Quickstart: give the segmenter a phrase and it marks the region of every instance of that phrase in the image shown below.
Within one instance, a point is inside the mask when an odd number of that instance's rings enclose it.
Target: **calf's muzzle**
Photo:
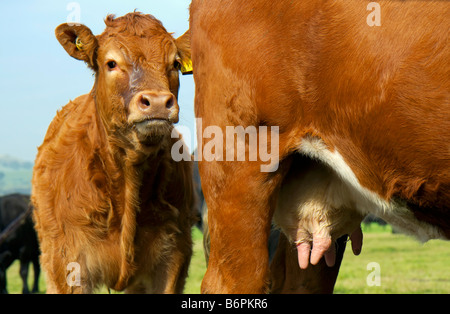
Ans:
[[[132,123],[137,123],[148,120],[166,120],[172,123],[177,123],[179,119],[178,115],[179,111],[179,107],[176,98],[172,93],[168,92],[145,91],[137,94],[132,101],[129,108],[130,112],[130,118]]]

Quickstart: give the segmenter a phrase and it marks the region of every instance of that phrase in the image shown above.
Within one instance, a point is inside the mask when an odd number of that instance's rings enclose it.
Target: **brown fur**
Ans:
[[[338,151],[356,176],[361,185],[388,202],[394,200],[406,201],[416,218],[434,225],[450,239],[450,149],[449,63],[450,53],[448,42],[449,8],[447,1],[418,2],[379,0],[382,11],[382,27],[369,27],[366,22],[368,3],[355,0],[325,1],[227,1],[226,5],[217,0],[206,1],[194,0],[191,5],[190,35],[196,87],[195,111],[197,117],[201,117],[203,129],[213,124],[224,129],[229,125],[280,126],[280,167],[276,173],[260,173],[260,162],[200,162],[199,167],[205,199],[208,204],[211,245],[209,265],[202,286],[204,292],[234,292],[259,293],[267,291],[269,274],[266,243],[278,191],[284,176],[289,170],[290,155],[296,151],[305,137],[321,139],[331,152]]]
[[[94,37],[87,27],[62,24],[56,31],[57,38],[70,55],[85,62],[97,72],[93,91],[70,102],[59,111],[49,127],[43,143],[39,148],[34,169],[32,199],[35,208],[34,217],[42,251],[41,262],[47,274],[47,293],[90,293],[98,286],[104,284],[109,288],[131,292],[182,293],[192,251],[191,227],[194,222],[192,170],[191,162],[174,162],[169,152],[174,140],[170,136],[173,126],[168,122],[160,122],[147,133],[141,134],[127,118],[138,93],[144,91],[171,92],[178,96],[178,73],[172,67],[177,50],[175,41],[158,20],[148,15],[131,13],[119,19],[109,15],[105,21],[107,28],[100,36]],[[105,58],[111,49],[125,50],[126,60],[117,60],[118,72],[108,72]],[[72,262],[79,262],[81,273],[81,286],[70,287],[66,282],[69,271],[66,266]],[[74,46],[76,37],[84,43],[81,51]],[[143,75],[134,77],[131,68],[139,70]]]

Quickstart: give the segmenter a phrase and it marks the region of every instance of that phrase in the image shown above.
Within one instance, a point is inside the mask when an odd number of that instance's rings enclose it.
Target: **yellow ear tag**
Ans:
[[[76,48],[81,51],[84,45],[83,44],[80,38],[78,36],[76,39]]]
[[[180,70],[183,75],[190,74],[194,73],[193,72],[192,60],[190,59],[189,59],[181,62],[181,68]]]

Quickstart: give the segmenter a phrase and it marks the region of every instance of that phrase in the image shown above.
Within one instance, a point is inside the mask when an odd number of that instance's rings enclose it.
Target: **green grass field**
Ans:
[[[364,234],[364,241],[362,253],[357,257],[352,254],[350,247],[347,248],[336,285],[335,292],[340,294],[359,293],[431,293],[446,294],[450,293],[450,242],[435,240],[422,244],[407,236],[391,233],[390,227],[381,227],[377,225],[363,228]],[[195,228],[193,232],[194,242],[194,253],[191,263],[189,275],[185,289],[185,293],[195,294],[200,292],[201,281],[206,270],[205,261],[202,246],[202,234]],[[19,275],[19,265],[18,261],[9,268],[7,275],[9,293],[21,293],[22,285]],[[367,269],[368,263],[377,263],[379,267],[380,286],[367,284],[367,278],[372,279],[375,269],[371,268]],[[40,292],[45,293],[45,275],[40,276]],[[30,271],[29,280],[31,288],[32,271]],[[102,289],[99,293],[107,293],[106,289]]]

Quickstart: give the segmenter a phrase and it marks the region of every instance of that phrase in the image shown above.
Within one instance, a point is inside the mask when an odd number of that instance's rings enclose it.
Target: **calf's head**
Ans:
[[[58,40],[67,52],[76,59],[85,61],[91,69],[95,71],[95,83],[92,93],[96,103],[97,111],[106,129],[109,134],[118,135],[121,139],[146,145],[154,145],[159,143],[163,137],[170,133],[172,123],[178,122],[179,105],[177,101],[179,85],[179,70],[190,72],[189,32],[175,40],[166,30],[160,22],[152,16],[134,12],[118,18],[110,15],[105,19],[106,29],[101,35],[94,36],[89,28],[83,25],[62,24],[56,28],[55,33]]]

